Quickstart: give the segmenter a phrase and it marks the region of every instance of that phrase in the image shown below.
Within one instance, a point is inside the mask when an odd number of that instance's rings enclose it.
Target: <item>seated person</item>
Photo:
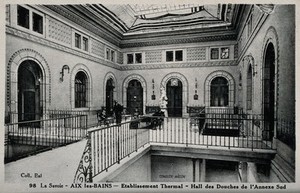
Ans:
[[[98,124],[101,125],[109,125],[109,121],[107,120],[106,111],[104,108],[102,109],[101,110],[97,112]]]

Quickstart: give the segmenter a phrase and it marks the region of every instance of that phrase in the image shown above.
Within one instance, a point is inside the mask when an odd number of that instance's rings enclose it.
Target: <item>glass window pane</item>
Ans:
[[[133,64],[133,54],[127,54],[127,64]]]
[[[76,33],[75,34],[75,47],[80,48],[81,48],[81,35],[80,35]]]
[[[78,72],[75,77],[75,108],[86,107],[87,105],[87,86],[87,79],[86,75],[82,72]]]
[[[166,61],[169,62],[174,60],[173,57],[173,51],[166,51]]]
[[[106,59],[109,60],[110,60],[110,49],[108,47],[106,50]]]
[[[182,50],[178,50],[180,51],[175,51],[175,61],[183,61],[183,54]]]
[[[29,29],[29,10],[21,6],[18,6],[17,11],[18,12],[17,21],[18,25],[26,28]]]
[[[114,57],[115,53],[114,50],[111,50],[111,61],[114,62]]]
[[[136,53],[135,56],[135,62],[138,63],[142,63],[142,54],[140,53]]]
[[[83,38],[83,49],[86,51],[88,51],[88,38],[84,37]]]
[[[228,106],[229,92],[228,81],[223,77],[217,77],[213,79],[211,83],[211,106]]]
[[[219,59],[219,48],[212,48],[211,51],[211,59]]]
[[[35,13],[33,13],[33,31],[37,32],[41,34],[43,33],[43,17]]]

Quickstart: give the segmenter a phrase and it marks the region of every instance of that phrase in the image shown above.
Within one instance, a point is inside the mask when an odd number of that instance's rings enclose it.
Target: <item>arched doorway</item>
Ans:
[[[173,117],[181,117],[182,115],[182,83],[179,79],[175,78],[171,78],[167,83],[167,87],[166,89],[168,100],[168,106],[167,104],[168,110],[168,116]]]
[[[210,106],[228,106],[229,102],[229,96],[228,98],[229,93],[228,82],[224,77],[215,77],[211,82],[211,90],[210,88],[211,96],[210,94],[211,98],[210,100],[211,102]]]
[[[113,79],[111,78],[107,80],[106,85],[106,110],[107,116],[112,116],[113,114],[113,108],[114,92],[114,88],[115,88]]]
[[[266,140],[270,140],[273,138],[274,132],[275,110],[275,52],[274,47],[272,43],[269,43],[266,50],[265,55],[264,61],[263,76],[263,105],[264,123],[263,138]]]
[[[75,108],[82,108],[87,107],[87,98],[88,83],[86,74],[82,71],[80,71],[76,74],[75,79]]]
[[[42,86],[43,78],[41,69],[37,63],[31,60],[26,60],[21,63],[18,69],[18,122],[35,120],[39,120],[42,116],[42,112],[43,106],[42,101],[42,90],[43,92]]]
[[[133,79],[128,83],[127,92],[127,109],[128,113],[133,114],[136,110],[137,109],[140,115],[143,114],[143,88],[140,81]]]

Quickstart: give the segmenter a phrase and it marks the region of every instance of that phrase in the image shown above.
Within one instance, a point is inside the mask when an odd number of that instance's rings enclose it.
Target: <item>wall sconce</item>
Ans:
[[[62,71],[59,73],[61,74],[60,81],[63,82],[64,72],[64,70],[68,70],[68,74],[70,71],[70,69],[68,65],[64,65],[62,68]]]
[[[153,88],[151,99],[154,100],[156,99],[155,92],[154,93],[155,86],[154,82],[155,84],[154,79],[152,79],[152,90]]]
[[[198,89],[197,78],[195,78],[195,79],[195,89],[194,100],[198,100],[197,87]]]

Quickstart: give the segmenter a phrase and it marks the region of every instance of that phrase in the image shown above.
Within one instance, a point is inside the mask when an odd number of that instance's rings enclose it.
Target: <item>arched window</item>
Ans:
[[[242,87],[243,89],[242,84],[242,73],[240,73],[239,76],[239,83],[238,87],[239,95],[238,93],[239,99],[238,97],[239,101],[239,106],[242,106],[243,96],[243,91]]]
[[[75,108],[87,107],[87,87],[88,89],[87,82],[87,78],[85,73],[81,71],[77,73],[75,77]]]
[[[107,80],[106,85],[106,110],[107,116],[112,116],[113,114],[113,107],[114,95],[113,97],[114,93],[114,88],[115,88],[113,79],[111,78]]]
[[[40,119],[42,115],[42,111],[41,110],[43,106],[42,93],[43,88],[42,85],[43,80],[41,68],[39,66],[36,62],[30,60],[26,60],[22,62],[18,70],[18,122],[24,121],[28,121]]]
[[[252,109],[252,68],[250,64],[249,67],[247,74],[247,109],[250,110]]]
[[[228,81],[223,77],[215,77],[211,82],[211,106],[228,106],[228,90],[229,92],[228,85]]]

